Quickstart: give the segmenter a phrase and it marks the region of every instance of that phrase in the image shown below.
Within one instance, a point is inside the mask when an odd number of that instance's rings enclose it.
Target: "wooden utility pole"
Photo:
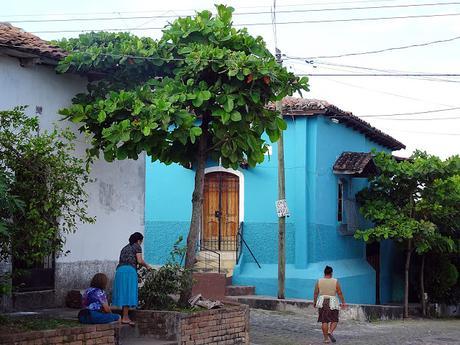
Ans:
[[[285,228],[286,216],[283,215],[278,217],[278,299],[285,299]],[[285,200],[285,181],[284,158],[284,152],[283,131],[281,131],[278,143],[278,200]],[[282,100],[276,102],[276,109],[280,114],[281,118],[283,118],[282,111]],[[276,59],[279,64],[282,64],[281,55],[281,51],[276,47]]]

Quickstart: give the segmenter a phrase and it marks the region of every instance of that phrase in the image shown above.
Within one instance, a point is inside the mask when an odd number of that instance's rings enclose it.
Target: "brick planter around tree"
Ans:
[[[141,310],[136,311],[132,314],[136,321],[138,333],[141,336],[153,337],[164,340],[177,341],[178,345],[212,344],[219,345],[223,344],[230,345],[236,344],[249,345],[249,309],[246,305],[232,304],[226,304],[224,308],[187,313],[167,311]]]
[[[117,343],[116,338],[116,325],[89,325],[74,327],[62,328],[51,330],[35,331],[7,334],[0,334],[0,345],[48,345],[50,344],[55,345],[84,345],[107,344],[113,345]]]

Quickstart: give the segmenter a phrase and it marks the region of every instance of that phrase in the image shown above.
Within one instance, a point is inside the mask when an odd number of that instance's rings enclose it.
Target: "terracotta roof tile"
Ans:
[[[357,131],[362,133],[371,140],[379,144],[392,150],[397,150],[405,148],[405,145],[389,135],[372,126],[371,124],[354,115],[350,112],[344,111],[324,100],[298,98],[294,97],[285,97],[283,100],[282,112],[284,116],[312,116],[321,115],[329,117]],[[271,102],[268,106],[269,109],[274,109],[275,105]]]
[[[26,32],[19,28],[15,27],[8,23],[0,23],[0,49],[4,50],[8,49],[10,53],[6,53],[14,56],[14,51],[24,53],[23,57],[27,57],[29,53],[31,58],[34,56],[48,59],[42,63],[52,63],[53,61],[57,61],[67,55],[65,51],[30,33]]]
[[[371,153],[365,152],[343,152],[336,161],[333,167],[333,171],[337,174],[354,175],[360,175],[364,172],[375,171],[376,169],[375,165],[373,161],[373,157]]]

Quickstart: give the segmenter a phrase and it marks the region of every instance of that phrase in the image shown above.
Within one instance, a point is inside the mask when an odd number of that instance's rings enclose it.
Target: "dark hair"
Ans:
[[[108,279],[106,275],[102,273],[98,273],[93,276],[93,277],[90,284],[90,287],[97,288],[104,290],[105,289],[107,285]]]
[[[328,266],[326,266],[324,270],[324,274],[327,275],[328,275],[332,274],[333,270],[332,267]]]
[[[135,243],[140,240],[143,240],[144,236],[140,233],[138,232],[136,232],[132,234],[129,238],[129,244],[131,244],[131,245]]]

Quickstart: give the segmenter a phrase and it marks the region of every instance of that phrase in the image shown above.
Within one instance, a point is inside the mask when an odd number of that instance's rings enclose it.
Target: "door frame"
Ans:
[[[229,168],[225,168],[221,166],[216,166],[212,167],[205,168],[205,175],[207,174],[219,172],[229,173],[238,177],[239,189],[239,197],[238,195],[239,202],[238,209],[239,215],[238,213],[239,223],[240,223],[244,221],[244,176],[242,172]],[[202,239],[203,229],[203,221],[200,221],[199,242],[201,243]],[[203,215],[203,209],[201,213]]]
[[[244,220],[244,176],[242,172],[229,168],[225,168],[220,166],[217,166],[213,167],[205,168],[205,175],[209,173],[220,172],[224,172],[229,173],[235,175],[239,178],[239,222],[243,222]]]

